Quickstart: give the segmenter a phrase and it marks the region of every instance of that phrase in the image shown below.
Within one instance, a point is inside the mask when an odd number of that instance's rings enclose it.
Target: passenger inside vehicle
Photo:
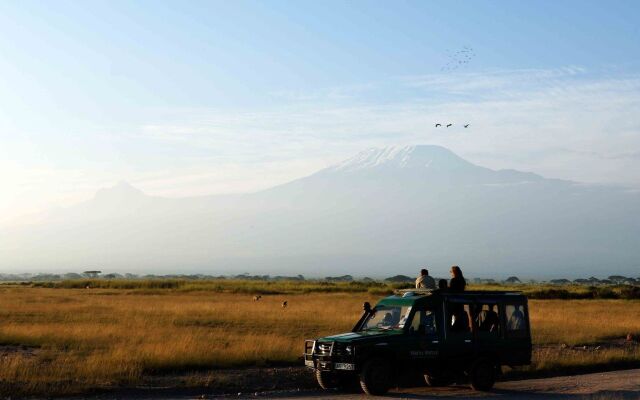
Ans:
[[[507,325],[507,329],[511,331],[517,331],[525,329],[525,325],[524,314],[522,310],[523,306],[508,305],[506,308],[507,310],[507,315],[511,314],[510,315]]]
[[[462,304],[456,305],[452,308],[452,319],[451,332],[469,332],[470,330],[469,319],[468,314],[465,310],[463,305]]]
[[[365,315],[365,320],[358,322],[358,330],[381,329],[402,329],[407,319],[405,316],[408,316],[411,310],[411,306],[377,306]]]
[[[429,310],[418,310],[414,314],[410,328],[411,332],[414,332],[422,334],[432,334],[436,332],[435,319],[433,312]]]
[[[476,322],[479,331],[492,332],[498,333],[499,327],[499,318],[497,312],[494,311],[496,305],[492,304],[485,305],[478,305],[478,311],[476,318]]]
[[[381,325],[384,326],[389,326],[394,325],[394,319],[391,312],[386,312],[382,320]]]

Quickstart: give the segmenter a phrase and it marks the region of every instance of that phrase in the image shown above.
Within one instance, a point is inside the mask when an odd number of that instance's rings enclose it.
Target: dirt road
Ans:
[[[494,390],[489,393],[475,392],[463,385],[440,388],[418,387],[393,390],[385,397],[375,397],[358,394],[344,394],[319,390],[283,391],[266,391],[254,392],[246,389],[238,394],[234,392],[224,395],[212,393],[212,388],[192,388],[188,389],[166,388],[131,390],[66,398],[70,400],[147,400],[230,399],[256,399],[301,400],[308,399],[315,400],[328,399],[351,400],[368,400],[388,398],[403,399],[421,399],[444,400],[448,399],[509,400],[517,399],[532,400],[554,399],[559,400],[605,400],[640,399],[640,369],[549,378],[502,382],[497,383]],[[282,382],[274,387],[283,387]],[[313,384],[309,380],[307,388]],[[264,377],[272,383],[270,377]]]
[[[533,399],[537,400],[546,399],[586,399],[599,400],[640,399],[640,369],[571,376],[504,382],[497,383],[493,392],[489,393],[477,393],[464,386],[455,386],[435,389],[426,387],[402,389],[390,392],[385,398],[428,399],[464,398],[481,399],[498,399],[502,400],[519,399]],[[278,396],[265,393],[263,397],[286,399],[312,399],[317,400],[327,398],[344,400],[384,398],[350,394],[340,394],[317,391],[315,392],[305,392],[295,395],[282,394]]]

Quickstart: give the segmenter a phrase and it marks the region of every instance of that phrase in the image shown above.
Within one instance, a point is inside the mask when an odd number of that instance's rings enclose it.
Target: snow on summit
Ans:
[[[454,168],[458,168],[461,166],[471,166],[471,164],[462,159],[449,150],[443,147],[434,145],[416,145],[414,146],[398,146],[383,148],[372,148],[365,150],[337,165],[328,169],[335,171],[352,171],[383,167],[392,168],[423,168],[434,167],[443,169]]]

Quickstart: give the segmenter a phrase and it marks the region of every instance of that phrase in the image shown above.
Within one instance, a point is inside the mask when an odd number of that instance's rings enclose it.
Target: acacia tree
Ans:
[[[627,280],[627,277],[619,275],[612,275],[608,277],[608,280],[612,281],[616,283],[619,283],[624,281]]]

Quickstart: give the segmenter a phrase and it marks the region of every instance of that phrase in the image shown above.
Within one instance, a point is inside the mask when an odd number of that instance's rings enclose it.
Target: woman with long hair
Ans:
[[[449,283],[449,290],[454,291],[464,291],[466,286],[466,282],[461,270],[459,266],[451,266],[451,279]]]

